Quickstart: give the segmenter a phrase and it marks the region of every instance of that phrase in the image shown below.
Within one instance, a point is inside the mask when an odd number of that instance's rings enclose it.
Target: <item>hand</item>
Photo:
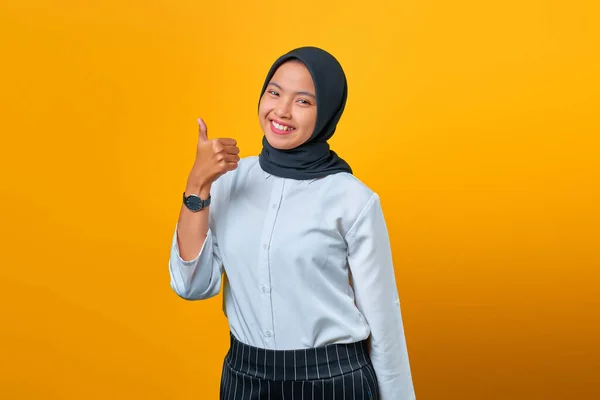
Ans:
[[[199,117],[199,135],[195,162],[188,178],[188,192],[200,192],[208,190],[214,181],[227,172],[236,169],[240,159],[239,154],[239,149],[235,140],[230,138],[219,138],[210,140],[208,139],[206,123]]]

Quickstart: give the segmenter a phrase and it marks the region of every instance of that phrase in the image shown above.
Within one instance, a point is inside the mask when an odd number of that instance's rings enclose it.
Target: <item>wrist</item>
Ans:
[[[186,196],[193,194],[199,195],[201,199],[205,200],[210,193],[211,187],[211,183],[197,182],[192,183],[188,183],[186,186],[185,193]]]

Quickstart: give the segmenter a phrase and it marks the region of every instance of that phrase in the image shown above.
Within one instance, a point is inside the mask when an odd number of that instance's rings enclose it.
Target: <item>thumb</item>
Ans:
[[[202,118],[198,118],[199,130],[199,142],[203,142],[208,141],[207,128],[206,124],[205,123]]]

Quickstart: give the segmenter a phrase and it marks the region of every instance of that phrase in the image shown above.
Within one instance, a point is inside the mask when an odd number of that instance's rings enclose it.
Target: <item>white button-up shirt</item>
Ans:
[[[277,350],[311,348],[333,343],[350,343],[370,338],[370,356],[378,379],[383,400],[409,400],[415,398],[388,234],[378,195],[349,173],[339,173],[312,180],[287,179],[271,175],[261,169],[257,156],[241,159],[236,170],[226,173],[213,183],[207,237],[197,258],[187,262],[180,258],[175,228],[169,265],[172,289],[180,296],[189,300],[205,299],[216,295],[220,290],[224,271],[224,311],[233,334],[242,342],[257,347]]]

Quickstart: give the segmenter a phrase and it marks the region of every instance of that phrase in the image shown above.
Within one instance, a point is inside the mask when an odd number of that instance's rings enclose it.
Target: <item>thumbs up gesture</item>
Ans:
[[[189,176],[187,185],[190,192],[197,192],[204,191],[219,177],[229,171],[236,169],[240,159],[239,154],[239,149],[235,140],[230,138],[225,138],[209,139],[205,122],[200,118],[198,119],[199,129],[199,133],[196,157],[195,161]]]

